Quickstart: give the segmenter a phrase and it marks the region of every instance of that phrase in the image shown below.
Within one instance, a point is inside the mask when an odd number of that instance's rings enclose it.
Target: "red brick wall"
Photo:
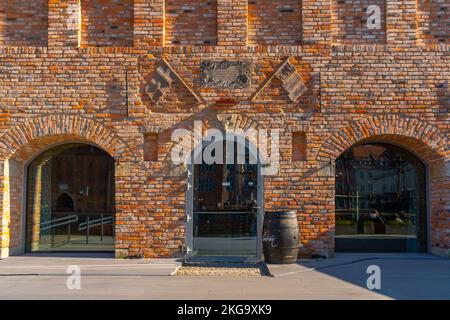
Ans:
[[[15,0],[0,0],[0,45],[5,46],[34,46],[38,47],[47,45],[48,13],[48,7],[47,0],[35,0],[31,1]]]
[[[23,164],[19,162],[12,161],[11,160],[9,164],[10,168],[10,182],[9,180],[10,188],[10,211],[11,215],[10,226],[10,232],[14,236],[10,238],[10,254],[16,254],[21,252],[22,241],[23,239],[21,232],[23,216],[17,213],[22,212],[24,203],[23,198],[23,177],[24,171]]]
[[[213,45],[217,43],[217,0],[200,1],[194,0],[165,0],[165,32],[166,34],[165,41],[167,45]]]
[[[81,0],[81,18],[82,22],[81,31],[81,46],[121,46],[125,47],[133,45],[134,4],[134,0]]]
[[[333,24],[333,42],[339,44],[384,44],[386,41],[386,0],[332,0]],[[376,29],[372,30],[367,27],[367,18],[371,16],[371,14],[367,14],[367,8],[371,5],[377,5],[381,10],[381,24],[380,29]]]
[[[0,215],[4,219],[0,219],[0,251],[4,250],[8,248],[9,254],[16,254],[21,253],[22,247],[22,235],[21,231],[22,226],[23,192],[23,165],[19,162],[12,160],[3,162],[1,168],[2,176],[0,180],[2,194],[0,198],[0,201],[2,205],[2,211]],[[0,256],[4,256],[4,253],[0,252]]]
[[[430,189],[431,247],[444,251],[450,249],[449,216],[450,195],[449,102],[450,57],[448,44],[436,46],[416,40],[416,0],[387,0],[386,37],[379,34],[371,40],[361,38],[362,32],[335,33],[342,25],[343,18],[335,18],[329,1],[302,0],[303,44],[299,45],[266,46],[247,43],[247,0],[217,0],[217,13],[201,19],[184,17],[186,24],[177,24],[169,12],[164,18],[164,0],[135,0],[134,27],[132,48],[102,47],[97,43],[92,47],[78,48],[79,24],[70,20],[71,10],[76,11],[77,0],[49,1],[49,44],[44,48],[0,47],[0,94],[2,98],[0,121],[0,160],[13,159],[23,164],[52,144],[73,141],[92,143],[112,154],[116,161],[116,256],[143,255],[147,257],[165,257],[178,254],[185,243],[186,172],[183,167],[173,165],[170,158],[172,148],[171,133],[178,128],[192,129],[194,120],[203,120],[206,127],[266,128],[280,130],[280,171],[278,175],[265,177],[265,208],[269,210],[283,207],[297,211],[301,234],[301,253],[332,255],[334,248],[334,183],[333,162],[343,151],[359,141],[372,140],[394,143],[413,151],[427,163],[431,172],[428,182]],[[240,89],[219,89],[201,87],[201,62],[208,59],[250,61],[250,86]],[[307,89],[295,102],[291,100],[281,81],[272,77],[288,56]],[[172,83],[160,101],[155,102],[145,93],[163,58],[178,76],[171,75]],[[293,161],[292,132],[306,132],[306,161]],[[143,134],[149,132],[158,132],[157,161],[145,161]],[[0,219],[6,211],[12,213],[11,221],[19,221],[22,205],[21,190],[12,188],[10,207],[0,210]],[[19,230],[4,224],[1,247],[9,246],[9,239],[20,239]],[[184,46],[172,46],[172,39],[184,40],[185,36],[177,36],[176,25],[180,34],[189,34]],[[206,39],[215,39],[217,46],[199,46]],[[197,23],[208,28],[197,34],[191,31]],[[182,9],[181,1],[174,7]]]
[[[144,151],[143,149],[144,155],[144,161],[157,161],[158,159],[158,135],[155,133],[144,133],[143,140],[144,138]]]
[[[248,38],[249,44],[262,45],[277,45],[281,44],[288,45],[297,45],[301,43],[302,19],[302,11],[301,0],[285,0],[281,1],[261,0],[248,0]]]
[[[307,159],[307,150],[306,133],[304,132],[293,132],[292,135],[292,161],[306,161]]]
[[[446,0],[417,0],[418,11],[417,14],[417,23],[419,36],[420,40],[427,44],[446,44],[450,43],[450,36],[449,32],[450,28],[450,2]]]

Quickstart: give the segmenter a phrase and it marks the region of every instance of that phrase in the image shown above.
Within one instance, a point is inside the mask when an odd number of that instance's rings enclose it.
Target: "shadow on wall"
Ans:
[[[97,110],[101,113],[107,113],[111,114],[115,117],[122,118],[128,117],[127,95],[126,88],[127,84],[120,79],[116,78],[111,80],[106,83],[105,90],[106,97],[107,101],[104,108]]]
[[[443,118],[448,117],[450,108],[450,93],[449,86],[448,82],[444,82],[437,85],[437,97],[439,105],[438,113],[438,117]]]

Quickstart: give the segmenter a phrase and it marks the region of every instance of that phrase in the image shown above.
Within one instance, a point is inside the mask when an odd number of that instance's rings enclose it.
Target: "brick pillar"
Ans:
[[[145,50],[151,47],[160,46],[164,46],[164,0],[134,0],[134,47],[137,49]]]
[[[32,181],[33,185],[27,187],[31,191],[32,191],[28,199],[32,205],[32,214],[30,215],[31,231],[31,250],[34,251],[39,250],[40,237],[41,209],[42,195],[42,191],[43,165],[41,164],[37,166],[30,167],[31,173],[33,177]]]
[[[9,204],[9,180],[8,178],[9,172],[7,160],[0,163],[0,260],[9,256],[9,223],[10,219]]]
[[[134,229],[136,225],[127,222],[132,211],[132,204],[130,199],[132,192],[131,188],[132,174],[132,162],[115,162],[115,226],[114,224],[115,231],[115,257],[121,259],[128,257],[130,254],[130,247],[132,247],[133,241],[139,241]]]
[[[23,203],[22,190],[23,192],[23,163],[13,160],[6,160],[1,164],[0,177],[0,230],[0,246],[1,250],[0,255],[2,259],[10,255],[18,254],[22,253],[22,225]]]
[[[77,48],[80,44],[81,20],[81,15],[80,0],[67,0],[63,1],[51,0],[48,3],[49,16],[48,25],[48,44],[50,49],[54,49],[64,47],[72,47]]]
[[[436,255],[450,258],[450,215],[448,209],[450,206],[450,195],[448,191],[450,188],[450,160],[448,161],[438,161],[429,163],[430,171],[429,187],[431,199],[429,201],[431,205],[430,205],[431,241],[431,252]]]
[[[387,41],[388,46],[410,48],[416,45],[417,38],[416,29],[416,0],[386,0],[386,11]]]
[[[313,44],[329,45],[331,42],[331,1],[302,0],[302,41],[304,45]]]
[[[227,47],[224,52],[228,51],[233,52],[243,52],[243,47],[246,47],[247,43],[247,20],[248,0],[218,0],[217,5],[218,16],[217,20],[218,28],[218,45],[221,46]]]

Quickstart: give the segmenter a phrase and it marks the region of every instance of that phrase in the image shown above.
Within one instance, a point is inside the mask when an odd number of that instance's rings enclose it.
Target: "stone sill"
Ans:
[[[47,54],[48,52],[48,47],[16,47],[4,46],[0,46],[0,54]]]
[[[166,45],[168,46],[158,47],[153,47],[158,50],[161,50],[161,48],[163,52],[167,54],[184,54],[205,53],[218,53],[222,51],[223,50],[223,46],[213,45],[209,45],[205,46],[201,45]]]
[[[147,49],[150,51],[162,50],[165,54],[176,54],[215,53],[234,54],[238,53],[242,54],[263,53],[287,54],[292,55],[311,51],[311,49],[318,51],[329,51],[330,46],[322,44],[307,44],[303,45],[271,45],[267,46],[259,45],[226,45],[204,46],[173,46],[155,47]]]
[[[446,44],[428,45],[420,44],[416,46],[422,51],[431,52],[446,52],[450,51],[450,44]]]
[[[283,45],[277,46],[263,46],[257,45],[235,46],[166,46],[164,47],[158,46],[146,48],[132,47],[22,47],[0,46],[0,54],[47,54],[52,51],[65,52],[78,52],[81,54],[150,54],[159,52],[167,54],[195,54],[222,53],[225,55],[232,53],[233,48],[243,54],[262,53],[292,55],[308,52],[314,49],[320,52],[330,51],[335,52],[404,52],[412,51],[413,52],[450,52],[450,44],[432,45],[419,44],[414,46],[400,47],[383,44],[377,45],[342,45],[334,44],[330,46],[317,44],[309,44],[307,45],[299,45],[287,46]]]
[[[78,50],[81,54],[100,53],[124,54],[130,54],[134,53],[134,48],[132,47],[79,47]]]
[[[367,44],[361,45],[336,44],[332,44],[332,51],[335,52],[379,52],[388,51],[388,46],[384,44],[379,44],[371,45]]]
[[[249,53],[271,53],[292,54],[300,53],[304,52],[305,47],[311,47],[311,45],[306,46],[300,45],[270,45],[266,46],[260,45],[249,45],[248,44],[247,49]]]
[[[399,46],[395,46],[387,44],[371,45],[344,45],[332,44],[332,52],[407,52],[411,51],[416,52],[446,52],[450,51],[450,45],[424,45],[404,46],[406,47]]]

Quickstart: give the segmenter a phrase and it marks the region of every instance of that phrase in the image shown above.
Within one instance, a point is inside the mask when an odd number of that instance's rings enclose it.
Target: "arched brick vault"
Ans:
[[[317,156],[317,161],[332,161],[336,159],[346,150],[352,146],[362,141],[379,137],[381,141],[396,143],[410,149],[423,159],[428,160],[435,160],[437,157],[448,158],[450,154],[449,138],[436,127],[418,119],[394,115],[380,115],[371,117],[360,119],[351,123],[347,126],[340,129],[326,140],[319,149]]]
[[[12,158],[20,162],[27,161],[50,145],[67,141],[84,142],[94,144],[109,153],[116,160],[129,161],[132,156],[131,150],[126,143],[110,130],[97,121],[80,116],[59,114],[33,118],[6,131],[0,137],[0,160]]]

